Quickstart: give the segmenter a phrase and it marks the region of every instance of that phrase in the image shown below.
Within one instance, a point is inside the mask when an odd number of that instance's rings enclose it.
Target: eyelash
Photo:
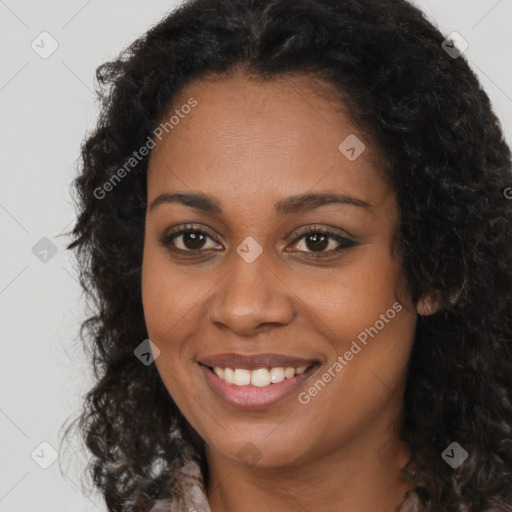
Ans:
[[[336,249],[332,249],[328,251],[317,252],[309,251],[298,251],[305,253],[310,257],[316,258],[320,258],[336,254],[343,250],[359,245],[354,241],[320,227],[313,226],[305,230],[299,231],[295,234],[293,245],[308,235],[313,234],[320,234],[326,236],[330,239],[334,240],[340,244]],[[181,235],[192,232],[198,234],[205,235],[212,240],[217,241],[205,231],[197,228],[192,225],[186,225],[163,235],[160,240],[160,243],[172,252],[195,254],[206,251],[210,249],[185,250],[174,247],[172,241]]]

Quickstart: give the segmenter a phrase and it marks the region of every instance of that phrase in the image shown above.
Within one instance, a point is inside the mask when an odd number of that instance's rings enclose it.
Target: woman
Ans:
[[[95,298],[95,315],[83,324],[93,343],[98,382],[89,393],[79,424],[94,459],[91,470],[110,510],[195,511],[323,510],[394,511],[512,511],[512,330],[511,203],[505,192],[512,185],[510,153],[488,99],[462,55],[415,7],[402,0],[231,0],[196,0],[185,3],[127,48],[119,58],[98,68],[102,109],[98,125],[82,146],[83,169],[76,181],[79,216],[69,248],[77,249],[83,287]]]

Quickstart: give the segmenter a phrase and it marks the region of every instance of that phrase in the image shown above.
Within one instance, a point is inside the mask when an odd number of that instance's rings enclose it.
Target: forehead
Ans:
[[[166,131],[151,153],[148,171],[148,197],[166,191],[192,189],[223,197],[228,201],[246,201],[248,196],[274,198],[303,193],[307,190],[333,188],[343,193],[360,196],[364,200],[378,204],[390,193],[389,188],[381,176],[382,168],[378,150],[353,122],[340,102],[338,90],[331,83],[297,77],[280,78],[264,82],[247,78],[212,77],[190,83],[174,100],[172,107],[161,119],[167,122],[172,114],[179,114],[179,121]],[[347,158],[345,139],[361,154],[355,159]],[[197,102],[193,108],[181,108],[193,101]]]

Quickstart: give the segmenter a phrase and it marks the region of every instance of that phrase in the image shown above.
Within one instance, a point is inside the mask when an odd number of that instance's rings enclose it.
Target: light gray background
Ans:
[[[75,218],[69,191],[79,153],[79,146],[87,130],[94,126],[97,110],[93,89],[94,72],[97,66],[115,55],[176,5],[176,1],[108,0],[0,0],[0,30],[1,52],[0,81],[0,153],[1,157],[0,220],[0,297],[1,329],[0,388],[0,512],[31,511],[69,512],[106,510],[101,497],[93,493],[86,496],[80,492],[80,473],[88,455],[81,454],[79,442],[61,451],[59,459],[44,470],[34,460],[51,462],[51,450],[40,443],[45,442],[59,450],[61,428],[65,420],[76,413],[82,395],[91,387],[92,377],[78,339],[78,327],[86,314],[71,255],[64,250],[69,239],[59,235],[71,228]],[[457,30],[469,43],[466,55],[490,96],[510,144],[512,140],[512,68],[510,56],[512,48],[512,0],[424,0],[416,2],[446,34]],[[58,50],[44,60],[30,46],[46,30],[58,43]],[[46,236],[56,247],[57,253],[45,263],[33,254],[32,247]]]

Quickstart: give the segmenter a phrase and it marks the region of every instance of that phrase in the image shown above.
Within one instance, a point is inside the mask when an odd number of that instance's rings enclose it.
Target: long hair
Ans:
[[[456,58],[445,51],[444,37],[418,9],[404,0],[193,0],[182,4],[130,45],[114,60],[100,65],[96,73],[101,110],[96,127],[84,139],[81,149],[81,172],[73,183],[78,215],[69,249],[75,248],[81,283],[94,313],[81,324],[80,337],[91,349],[96,384],[88,393],[76,422],[92,456],[89,469],[110,511],[147,511],[155,499],[167,497],[174,484],[173,467],[182,460],[187,442],[199,451],[204,470],[204,444],[173,402],[154,365],[143,366],[133,351],[147,336],[141,297],[141,270],[146,197],[147,157],[132,161],[133,152],[145,145],[178,93],[191,81],[237,70],[265,81],[289,73],[318,77],[335,84],[354,121],[371,135],[387,160],[387,175],[394,188],[401,215],[396,243],[415,305],[422,296],[434,296],[441,306],[437,313],[418,318],[406,385],[402,437],[412,456],[404,471],[428,511],[512,511],[512,200],[511,154],[489,100],[463,55]],[[450,467],[440,455],[454,441],[467,451],[467,459],[457,468]]]

